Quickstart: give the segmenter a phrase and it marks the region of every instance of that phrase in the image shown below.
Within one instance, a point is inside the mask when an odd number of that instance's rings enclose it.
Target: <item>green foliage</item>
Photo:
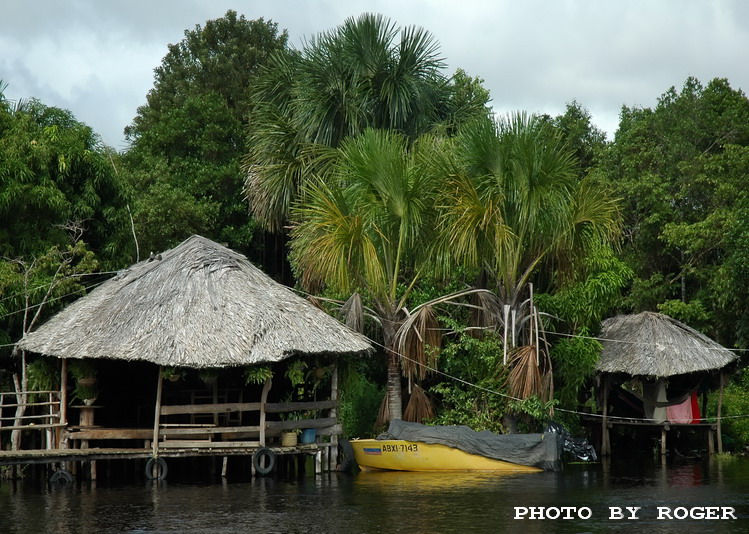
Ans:
[[[27,387],[29,391],[60,391],[60,369],[59,360],[50,358],[43,357],[35,360],[27,365],[26,371],[27,381]],[[42,396],[38,395],[33,395],[30,402],[36,402],[41,400]]]
[[[579,173],[582,177],[595,168],[606,149],[606,134],[601,130],[592,124],[591,116],[588,110],[582,107],[578,102],[574,100],[566,105],[565,113],[554,118],[544,116],[544,118],[560,131],[566,144],[574,153],[579,167]]]
[[[238,161],[245,150],[247,119],[250,108],[249,84],[273,52],[286,47],[286,32],[279,33],[276,24],[261,19],[250,21],[230,10],[224,16],[187,31],[182,41],[172,45],[155,72],[154,88],[148,93],[146,105],[140,107],[133,123],[124,130],[131,145],[125,157],[124,172],[134,193],[133,215],[143,252],[163,250],[175,245],[193,233],[199,233],[249,253],[255,237],[255,224],[249,216],[241,193],[244,180]]]
[[[307,368],[307,364],[304,360],[296,359],[289,364],[286,370],[285,375],[291,383],[292,387],[296,387],[305,384],[305,373]]]
[[[613,310],[622,304],[622,292],[633,277],[633,272],[625,263],[616,257],[610,247],[603,246],[592,250],[583,260],[575,277],[553,293],[539,294],[536,297],[540,309],[563,322],[569,332],[574,333],[581,328],[594,329]]]
[[[556,398],[545,402],[536,396],[531,396],[525,399],[511,401],[509,407],[512,412],[521,415],[521,420],[519,421],[518,428],[521,432],[542,432],[549,419],[553,409],[559,402]]]
[[[84,359],[78,360],[71,360],[69,366],[69,371],[74,378],[76,383],[73,391],[74,397],[82,401],[93,399],[97,397],[99,392],[96,383],[96,365],[93,361]]]
[[[555,394],[562,407],[569,410],[576,410],[583,400],[580,396],[586,393],[585,389],[592,385],[590,381],[594,374],[596,364],[600,357],[602,346],[597,340],[586,337],[590,333],[584,328],[577,332],[575,337],[562,339],[553,346],[551,354],[555,367]]]
[[[438,416],[431,422],[442,425],[466,425],[478,431],[487,430],[499,433],[503,432],[502,417],[508,410],[508,402],[504,385],[506,379],[505,370],[502,364],[503,352],[500,339],[490,334],[478,339],[465,333],[458,335],[457,339],[447,342],[441,354],[442,366],[445,374],[459,380],[445,380],[429,388],[429,393],[438,400]]]
[[[475,268],[485,268],[494,275],[497,291],[503,303],[517,309],[525,297],[527,285],[543,266],[552,266],[560,278],[566,272],[575,272],[577,261],[618,237],[619,225],[618,203],[605,190],[577,177],[574,156],[566,146],[559,132],[538,117],[517,114],[501,120],[480,120],[465,126],[437,164],[446,180],[441,187],[439,226],[443,240],[441,249],[442,271],[448,273],[455,264]],[[547,277],[545,287],[554,279]]]
[[[703,304],[700,300],[694,300],[688,303],[683,302],[680,300],[668,300],[658,305],[658,311],[684,323],[699,331],[704,331],[709,327],[711,319],[711,315],[705,308]]]
[[[749,101],[741,90],[732,89],[726,79],[713,79],[705,87],[696,79],[688,78],[681,90],[669,89],[653,109],[622,108],[619,130],[600,167],[609,184],[623,200],[626,240],[622,256],[636,274],[629,304],[635,311],[653,310],[665,302],[678,300],[686,304],[699,301],[691,310],[664,305],[676,313],[684,313],[698,320],[707,333],[725,345],[731,346],[743,339],[749,323],[744,313],[745,279],[728,273],[738,273],[742,264],[749,227],[744,216],[747,212],[746,169],[749,164]],[[709,317],[696,317],[700,305],[711,312]]]
[[[90,378],[96,377],[96,366],[93,361],[85,359],[76,359],[74,360],[70,360],[68,370],[75,380]]]
[[[255,365],[253,366],[247,366],[244,372],[245,384],[264,384],[267,380],[272,378],[273,372],[269,365]]]
[[[343,427],[343,434],[346,438],[365,437],[372,436],[375,432],[375,423],[381,402],[385,393],[383,388],[362,374],[356,371],[348,372],[346,379],[343,383],[340,391],[339,410],[339,418]]]
[[[745,368],[736,374],[733,379],[724,389],[723,403],[721,415],[726,418],[722,420],[722,433],[735,440],[734,450],[744,450],[749,444],[749,417],[745,417],[749,412],[749,368]],[[712,414],[716,414],[718,395],[715,393],[710,396],[709,409]]]
[[[280,231],[288,217],[292,204],[303,196],[310,179],[324,172],[325,162],[320,159],[326,148],[337,148],[347,139],[373,128],[400,134],[409,145],[424,134],[436,128],[446,131],[479,114],[485,115],[488,96],[479,79],[471,79],[462,71],[458,71],[450,82],[442,73],[444,64],[433,36],[418,27],[397,28],[395,24],[381,15],[363,14],[309,40],[300,52],[278,53],[272,59],[269,67],[252,87],[253,106],[248,149],[244,164],[248,174],[246,191],[254,216],[272,231]]]
[[[94,272],[99,266],[94,254],[80,241],[74,244],[61,247],[53,246],[43,254],[27,261],[20,259],[0,261],[0,292],[3,296],[1,307],[6,311],[0,318],[0,332],[6,334],[8,342],[18,340],[25,331],[30,330],[64,305],[85,293],[84,275]],[[4,352],[10,352],[7,347]]]
[[[42,254],[52,246],[62,246],[70,242],[68,228],[75,227],[76,239],[83,239],[96,252],[108,252],[107,261],[117,261],[117,247],[111,242],[126,224],[125,205],[127,201],[123,187],[111,162],[112,151],[102,145],[100,139],[88,126],[75,120],[70,112],[44,105],[37,100],[19,102],[14,106],[0,96],[0,257],[30,256]]]

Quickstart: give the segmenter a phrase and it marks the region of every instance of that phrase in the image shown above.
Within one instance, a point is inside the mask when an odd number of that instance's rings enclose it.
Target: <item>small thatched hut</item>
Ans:
[[[201,236],[193,236],[176,247],[131,266],[64,309],[18,342],[19,349],[62,359],[61,420],[65,424],[67,360],[72,359],[102,359],[152,363],[159,366],[153,434],[154,456],[158,453],[157,442],[167,434],[160,422],[160,415],[207,413],[260,412],[260,424],[231,429],[205,429],[209,436],[225,436],[232,429],[235,436],[259,435],[259,445],[265,445],[265,430],[281,431],[287,421],[278,421],[275,428],[265,422],[270,378],[265,381],[260,403],[235,402],[218,405],[214,394],[213,406],[181,406],[161,407],[164,368],[223,368],[277,362],[293,356],[329,356],[370,353],[372,348],[368,341],[287,288],[277,283],[251,264],[246,257]],[[317,421],[318,428],[335,428],[335,384],[333,380],[332,398],[324,406],[332,411],[327,419]],[[91,428],[77,434],[79,440],[94,439],[98,430]],[[275,413],[282,413],[293,408],[275,406]],[[142,432],[133,431],[120,436],[143,436]],[[119,437],[110,431],[106,439]],[[196,430],[170,429],[186,433]]]
[[[35,331],[27,334],[18,344],[20,349],[61,358],[100,358],[149,361],[163,366],[188,367],[226,367],[278,361],[294,355],[321,354],[366,353],[372,350],[367,340],[266,275],[254,266],[242,255],[200,236],[193,236],[175,248],[131,266],[63,310]]]
[[[597,368],[602,380],[604,428],[608,422],[610,404],[618,394],[622,402],[620,406],[628,405],[634,411],[629,414],[647,424],[664,425],[666,431],[669,423],[701,422],[699,415],[692,416],[692,405],[697,413],[696,395],[698,391],[705,391],[716,374],[721,388],[723,383],[722,370],[737,360],[738,356],[696,330],[666,315],[650,312],[644,312],[636,315],[621,315],[603,321],[601,335],[603,349]],[[627,390],[617,387],[624,382],[639,384],[639,391]],[[605,429],[602,444],[602,453],[608,454],[607,433]],[[719,426],[718,422],[718,444],[721,449]],[[638,402],[642,412],[636,413]],[[665,432],[662,440],[665,446]]]

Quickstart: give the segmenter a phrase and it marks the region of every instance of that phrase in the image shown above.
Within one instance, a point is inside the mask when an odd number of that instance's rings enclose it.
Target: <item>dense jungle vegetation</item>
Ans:
[[[344,304],[348,317],[381,346],[381,358],[353,363],[343,379],[342,413],[352,434],[371,432],[381,399],[388,415],[499,430],[514,422],[529,428],[549,415],[549,408],[595,409],[594,369],[601,346],[595,338],[602,320],[615,314],[657,310],[678,319],[734,350],[749,347],[749,99],[727,79],[685,80],[663,92],[654,108],[623,108],[613,140],[594,125],[584,103],[570,102],[560,116],[539,115],[528,109],[503,117],[492,116],[490,93],[466,71],[447,72],[437,39],[428,32],[370,14],[350,19],[294,49],[276,22],[246,19],[232,11],[185,32],[184,40],[168,47],[146,99],[125,131],[130,147],[120,153],[104,145],[98,135],[69,112],[31,98],[14,103],[3,96],[8,79],[0,84],[0,388],[8,390],[18,361],[10,356],[14,340],[118,270],[198,233],[240,251],[279,281]],[[749,414],[749,375],[738,369],[725,393],[727,415]],[[739,417],[723,427],[740,445],[749,442],[749,424]],[[575,415],[558,410],[557,417],[575,425]]]

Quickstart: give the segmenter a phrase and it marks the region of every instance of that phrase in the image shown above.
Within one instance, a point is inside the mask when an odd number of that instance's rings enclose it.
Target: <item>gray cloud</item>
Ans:
[[[597,125],[612,134],[621,106],[655,106],[658,97],[671,86],[680,87],[689,75],[706,82],[715,77],[727,77],[734,88],[749,88],[749,71],[745,68],[749,39],[749,3],[738,0],[711,2],[684,2],[680,0],[605,2],[594,0],[532,0],[394,1],[206,0],[135,0],[121,2],[38,0],[34,3],[12,0],[4,2],[0,26],[0,78],[10,85],[5,95],[12,99],[38,97],[46,104],[66,108],[101,134],[107,144],[124,149],[122,130],[132,119],[153,83],[153,71],[167,51],[167,45],[183,39],[184,31],[233,9],[250,19],[263,17],[288,30],[291,43],[299,48],[306,39],[363,12],[381,12],[400,25],[421,25],[436,36],[451,73],[457,66],[483,79],[491,92],[495,109],[501,113],[521,109],[531,112],[560,113],[573,98],[590,110]]]

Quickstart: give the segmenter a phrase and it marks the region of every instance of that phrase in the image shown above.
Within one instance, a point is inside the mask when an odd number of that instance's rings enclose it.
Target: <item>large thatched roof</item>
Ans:
[[[601,335],[603,347],[601,358],[597,365],[597,371],[612,373],[623,373],[634,376],[668,377],[681,374],[720,369],[737,359],[736,355],[701,333],[672,318],[662,314],[650,312],[644,312],[636,315],[622,315],[611,318],[603,322]]]
[[[327,314],[273,280],[251,264],[244,256],[203,237],[195,236],[156,257],[133,265],[61,311],[38,329],[26,335],[17,345],[25,350],[63,358],[105,358],[148,361],[167,366],[203,367],[219,367],[278,361],[293,355],[359,353],[371,351],[371,347],[364,337],[351,331]]]

